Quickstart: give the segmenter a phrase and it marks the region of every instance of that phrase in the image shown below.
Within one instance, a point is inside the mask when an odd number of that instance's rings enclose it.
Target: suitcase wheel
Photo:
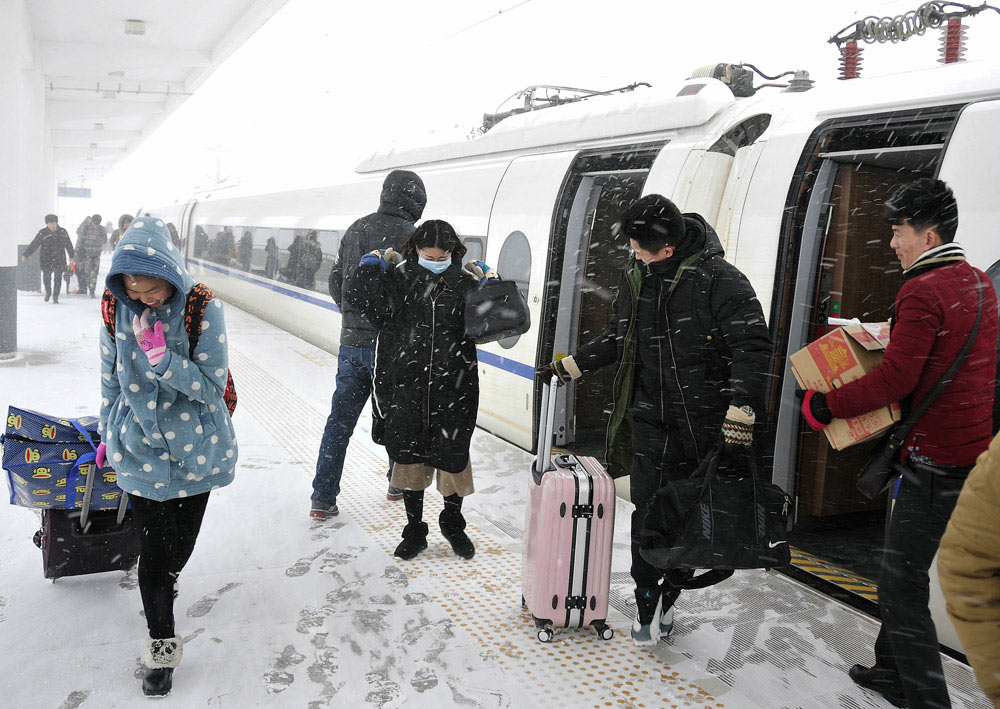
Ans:
[[[614,636],[614,630],[605,623],[596,623],[594,627],[598,637],[605,641],[611,640]]]
[[[537,634],[537,638],[540,642],[545,643],[551,642],[554,636],[554,630],[550,627],[547,626],[540,629]]]

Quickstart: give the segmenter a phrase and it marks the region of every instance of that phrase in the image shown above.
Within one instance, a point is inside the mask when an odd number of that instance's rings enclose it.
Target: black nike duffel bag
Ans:
[[[720,473],[719,451],[713,449],[690,478],[671,482],[659,490],[653,498],[638,539],[642,558],[659,570],[710,569],[713,575],[674,574],[676,586],[697,588],[728,577],[722,570],[783,567],[790,563],[790,554],[787,538],[791,498],[778,486],[760,479],[755,457],[752,452],[727,461],[724,473]]]

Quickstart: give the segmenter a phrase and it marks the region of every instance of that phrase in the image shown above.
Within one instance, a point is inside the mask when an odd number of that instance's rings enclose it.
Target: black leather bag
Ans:
[[[497,279],[491,279],[465,295],[465,334],[479,344],[491,342],[507,337],[519,335],[530,329],[530,315],[528,306],[518,290],[516,282]]]
[[[899,451],[909,433],[915,424],[947,386],[951,383],[967,356],[977,336],[981,318],[983,301],[982,290],[982,282],[977,273],[973,272],[977,281],[978,305],[976,319],[968,337],[958,355],[930,392],[908,416],[904,421],[893,426],[880,442],[872,456],[862,470],[857,482],[857,488],[867,499],[873,499],[882,493],[892,484],[899,472]]]
[[[781,488],[760,478],[753,452],[726,462],[724,474],[720,474],[718,449],[709,453],[691,478],[671,482],[657,492],[651,503],[638,539],[641,557],[658,570],[674,570],[667,580],[677,588],[700,588],[728,577],[733,569],[774,568],[790,564],[790,552],[787,540],[791,499]],[[712,571],[695,576],[676,572],[683,569],[708,569]]]

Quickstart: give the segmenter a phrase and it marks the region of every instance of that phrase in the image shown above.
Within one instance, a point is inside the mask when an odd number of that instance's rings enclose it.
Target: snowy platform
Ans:
[[[428,493],[429,549],[411,563],[391,557],[405,519],[402,504],[385,500],[385,453],[369,439],[370,416],[364,413],[348,454],[338,518],[319,523],[308,518],[310,482],[336,372],[336,357],[230,306],[227,310],[232,370],[241,402],[234,419],[241,449],[236,483],[213,494],[195,553],[181,577],[175,616],[186,645],[172,695],[157,705],[178,707],[327,706],[607,707],[818,708],[889,707],[879,698],[854,686],[845,672],[852,663],[871,663],[876,622],[777,573],[743,572],[717,587],[683,594],[678,604],[675,634],[652,651],[633,648],[627,634],[634,609],[628,572],[628,504],[619,501],[612,592],[614,639],[605,643],[588,631],[562,631],[550,645],[540,644],[520,600],[521,534],[530,455],[480,430],[475,433],[472,455],[478,492],[465,503],[477,555],[471,562],[455,558],[435,527],[441,497]],[[138,680],[145,627],[134,571],[46,581],[31,537],[39,524],[35,512],[6,505],[0,511],[0,705],[13,708],[146,706]],[[43,303],[41,295],[19,295],[19,360],[0,365],[0,411],[13,404],[65,416],[96,414],[99,402],[98,363],[99,301],[66,295],[58,306]],[[945,665],[955,707],[989,709],[966,666],[946,658]]]

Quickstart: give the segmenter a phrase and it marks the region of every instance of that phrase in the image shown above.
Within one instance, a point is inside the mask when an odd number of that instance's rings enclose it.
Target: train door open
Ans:
[[[863,323],[888,320],[895,295],[902,283],[901,268],[889,245],[891,231],[882,218],[884,201],[903,183],[936,174],[956,112],[953,107],[911,113],[861,117],[830,122],[816,131],[807,148],[793,192],[795,203],[786,235],[795,258],[785,261],[772,330],[776,332],[776,351],[787,356],[831,329],[828,318],[859,318]],[[831,449],[823,434],[810,431],[800,419],[794,396],[795,382],[783,360],[784,373],[778,410],[774,458],[774,479],[795,495],[797,523],[790,542],[800,551],[869,579],[876,579],[887,505],[885,496],[869,502],[855,490],[857,476],[875,443],[861,444],[838,452]],[[773,398],[771,408],[773,417],[778,398]]]
[[[547,311],[556,308],[555,318],[545,318],[553,327],[552,337],[543,337],[542,342],[552,342],[553,352],[543,352],[541,361],[571,353],[601,333],[611,319],[613,301],[629,248],[627,241],[612,229],[626,208],[641,196],[648,172],[662,143],[577,156],[567,176],[558,205],[549,273],[552,299],[546,304]],[[556,443],[582,453],[603,457],[606,426],[611,407],[614,367],[593,372],[559,392],[556,426]]]

